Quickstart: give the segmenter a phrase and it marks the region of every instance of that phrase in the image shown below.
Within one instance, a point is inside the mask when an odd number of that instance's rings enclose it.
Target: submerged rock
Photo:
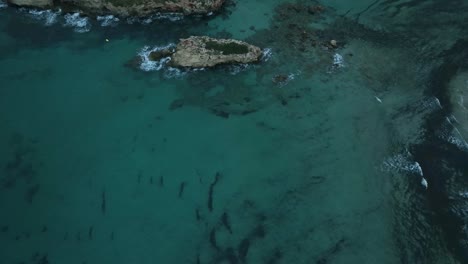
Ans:
[[[171,56],[171,65],[175,67],[185,67],[194,68],[211,67],[222,64],[241,64],[258,62],[262,55],[262,51],[260,48],[241,41],[230,39],[216,39],[204,36],[192,36],[186,39],[181,39],[174,52]]]
[[[187,15],[192,14],[206,14],[220,9],[225,0],[54,0],[6,0],[11,4],[18,6],[33,7],[37,7],[42,8],[55,6],[60,7],[72,8],[74,7],[86,10],[86,12],[98,14],[112,14],[122,16],[145,16],[159,12],[171,12],[182,13]]]

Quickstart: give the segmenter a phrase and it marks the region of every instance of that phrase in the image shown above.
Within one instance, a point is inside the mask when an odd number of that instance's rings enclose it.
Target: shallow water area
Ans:
[[[407,12],[416,14],[437,1],[421,4],[415,0],[398,14],[398,4],[387,1],[249,1],[231,2],[224,10],[207,17],[182,17],[172,13],[167,19],[161,14],[142,19],[125,19],[108,16],[88,18],[75,13],[63,14],[59,11],[4,8],[0,17],[0,126],[0,255],[3,263],[213,263],[464,263],[463,249],[464,233],[456,223],[468,223],[464,216],[468,186],[464,177],[467,130],[465,56],[456,45],[459,35],[441,41],[417,34],[409,44],[403,27],[411,34],[418,29],[412,20],[399,20]],[[203,35],[244,40],[264,48],[263,58],[259,64],[222,66],[211,69],[176,69],[168,65],[170,57],[150,62],[149,52],[174,46],[182,37]],[[311,5],[321,5],[326,8],[320,13],[308,11]],[[461,12],[451,11],[455,22],[463,20]],[[461,25],[451,32],[465,32]],[[337,39],[336,47],[330,44],[331,39]]]

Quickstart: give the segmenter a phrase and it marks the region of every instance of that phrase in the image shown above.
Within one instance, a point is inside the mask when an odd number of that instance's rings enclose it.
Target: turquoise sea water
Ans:
[[[231,2],[218,14],[203,18],[177,17],[135,21],[87,20],[53,11],[43,12],[3,7],[0,11],[0,263],[142,263],[467,263],[466,205],[467,193],[467,115],[466,111],[468,53],[465,24],[468,5],[465,1],[333,1],[246,1]],[[256,65],[240,65],[180,72],[163,65],[135,64],[133,59],[149,49],[170,44],[190,35],[239,38],[266,49],[262,62]],[[311,14],[307,7],[322,4],[326,8],[321,14]],[[326,46],[331,38],[339,42],[337,50]],[[279,84],[273,80],[279,75],[288,77]]]

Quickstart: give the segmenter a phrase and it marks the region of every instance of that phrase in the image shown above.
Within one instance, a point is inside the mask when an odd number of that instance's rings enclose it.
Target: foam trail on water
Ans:
[[[91,24],[88,17],[81,17],[80,13],[70,13],[72,14],[67,14],[64,16],[65,22],[64,26],[73,28],[75,32],[82,33],[89,32],[91,28]]]

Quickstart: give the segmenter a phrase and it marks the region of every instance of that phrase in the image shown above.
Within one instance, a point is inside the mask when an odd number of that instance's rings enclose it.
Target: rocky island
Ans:
[[[182,13],[186,15],[197,14],[206,14],[220,9],[225,0],[6,0],[11,5],[23,7],[44,8],[58,7],[68,9],[78,8],[79,9],[86,13],[93,14],[111,14],[121,16],[146,16],[153,13],[162,12],[162,13],[171,12]]]
[[[186,39],[181,39],[171,56],[171,66],[178,67],[187,67],[192,68],[207,67],[211,67],[222,64],[241,64],[258,62],[262,55],[262,50],[258,47],[252,45],[242,41],[230,39],[217,39],[204,36],[193,36]]]

